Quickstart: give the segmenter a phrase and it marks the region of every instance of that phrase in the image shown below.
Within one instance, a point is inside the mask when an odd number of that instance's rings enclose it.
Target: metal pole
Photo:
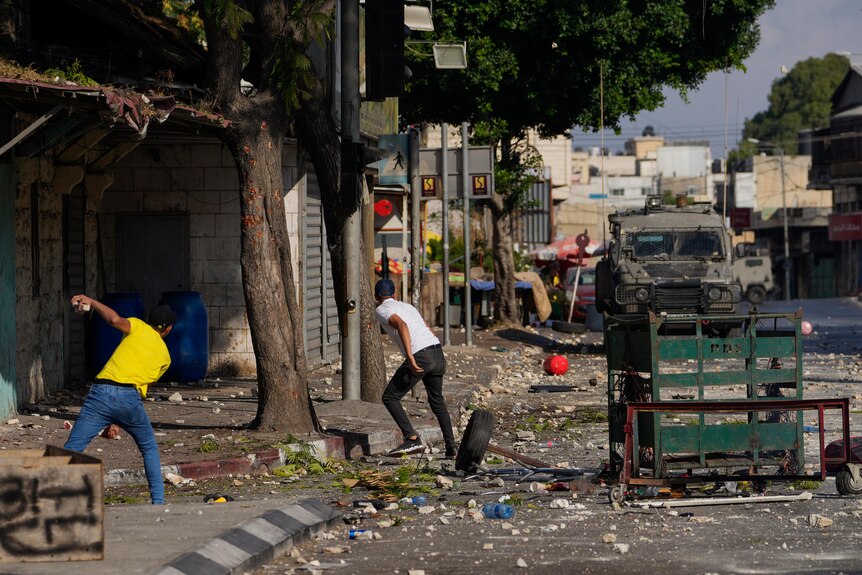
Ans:
[[[443,261],[442,265],[443,279],[443,325],[444,347],[451,344],[450,336],[449,271],[449,248],[448,191],[448,123],[444,122],[441,126],[441,132],[442,140],[441,149],[442,161],[441,188],[442,210],[442,229]]]
[[[422,259],[421,240],[420,198],[419,173],[419,132],[412,128],[409,133],[409,168],[411,212],[410,216],[411,224],[411,303],[420,313],[421,289],[421,263]]]
[[[789,243],[788,217],[786,201],[785,168],[784,155],[783,148],[779,148],[780,152],[781,184],[782,197],[783,217],[784,255],[784,273],[785,293],[784,300],[791,300],[790,250]]]
[[[408,203],[409,193],[402,194],[401,220],[402,222],[402,238],[401,277],[401,300],[406,301],[409,287],[408,282],[408,257],[409,252],[408,241],[408,220],[407,216],[408,210]]]
[[[464,291],[465,344],[472,347],[472,311],[470,275],[471,265],[470,234],[470,192],[468,122],[463,122],[461,128],[462,134],[462,170],[463,206],[464,266],[465,270]]]
[[[345,275],[345,316],[341,322],[344,330],[342,345],[342,400],[361,399],[360,348],[360,276],[362,232],[361,205],[357,205],[355,210],[346,219],[342,233],[344,240],[343,256]],[[343,142],[348,144],[360,142],[359,47],[359,0],[341,0],[342,16],[341,27],[341,125]],[[359,181],[358,166],[350,145],[344,145],[342,159],[342,193],[352,197],[359,197]]]

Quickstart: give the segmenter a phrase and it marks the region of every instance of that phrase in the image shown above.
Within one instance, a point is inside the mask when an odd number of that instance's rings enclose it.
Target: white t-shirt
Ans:
[[[414,354],[430,346],[440,344],[439,340],[427,326],[418,310],[411,305],[404,302],[390,298],[383,301],[376,309],[376,316],[386,332],[390,336],[404,356],[407,357],[401,338],[396,329],[389,324],[389,320],[392,315],[398,315],[407,325],[410,336],[412,353]]]

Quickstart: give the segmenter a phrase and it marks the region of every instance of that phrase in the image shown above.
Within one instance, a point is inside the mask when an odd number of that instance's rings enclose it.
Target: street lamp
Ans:
[[[784,152],[783,147],[772,143],[761,141],[755,138],[748,138],[747,141],[756,145],[779,150],[779,158],[781,174],[781,188],[783,223],[784,257],[784,300],[790,300],[790,255],[789,242],[788,219],[786,200],[785,171]]]

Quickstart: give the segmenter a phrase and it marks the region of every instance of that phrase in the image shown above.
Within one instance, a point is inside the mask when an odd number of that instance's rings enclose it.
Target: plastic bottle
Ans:
[[[427,501],[425,496],[421,495],[416,495],[418,496],[414,496],[411,500],[412,504],[417,506],[421,506],[425,505]]]
[[[359,535],[367,532],[367,530],[361,529],[358,530],[352,529],[350,530],[349,531],[349,539],[356,539]]]
[[[510,519],[514,514],[514,509],[511,505],[498,503],[490,503],[484,505],[482,509],[483,514],[486,518],[493,519]]]
[[[636,491],[637,495],[644,496],[654,497],[659,495],[659,487],[655,486],[647,486],[645,487],[637,488]]]

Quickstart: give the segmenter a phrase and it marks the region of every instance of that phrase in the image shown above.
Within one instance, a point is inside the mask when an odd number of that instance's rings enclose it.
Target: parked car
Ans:
[[[595,284],[596,276],[594,267],[582,267],[578,281],[577,299],[572,314],[572,321],[584,321],[587,316],[587,305],[591,305],[595,303]],[[563,319],[567,319],[574,292],[573,286],[577,275],[577,266],[569,268],[566,272],[564,283],[565,292],[566,296],[565,301],[565,307],[563,311]]]
[[[733,265],[734,277],[741,284],[743,292],[750,303],[756,305],[760,304],[769,297],[774,297],[778,290],[772,274],[772,262],[768,249],[758,248],[752,243],[741,243],[736,245]]]

